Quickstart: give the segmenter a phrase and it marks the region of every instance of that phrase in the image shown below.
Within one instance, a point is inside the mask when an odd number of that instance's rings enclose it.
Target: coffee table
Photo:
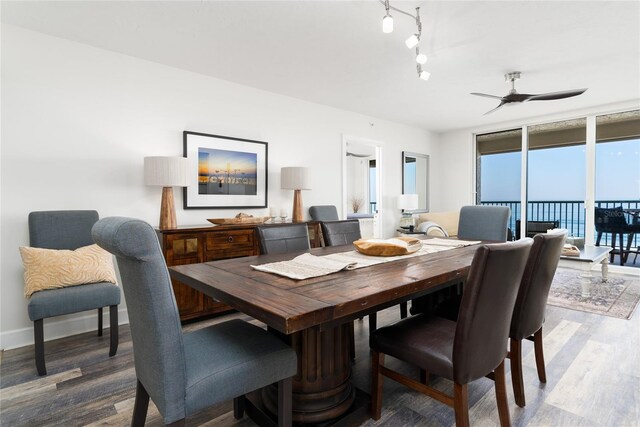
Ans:
[[[559,265],[560,266],[582,270],[580,275],[582,291],[581,296],[586,298],[590,296],[591,290],[591,280],[593,276],[591,271],[594,266],[600,262],[601,266],[602,282],[608,282],[608,274],[609,254],[612,249],[611,247],[597,246],[586,246],[580,250],[580,256],[569,256],[561,255]]]

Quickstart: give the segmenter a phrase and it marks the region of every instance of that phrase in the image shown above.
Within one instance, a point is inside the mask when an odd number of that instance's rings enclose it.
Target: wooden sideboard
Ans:
[[[256,229],[256,225],[206,225],[204,226],[184,226],[173,229],[163,230],[156,229],[165,260],[168,266],[184,265],[260,254]],[[213,299],[176,280],[172,279],[173,288],[181,320],[188,320],[232,310],[229,306]],[[320,223],[316,221],[305,222],[308,227],[311,247],[321,247],[322,243],[320,227]]]

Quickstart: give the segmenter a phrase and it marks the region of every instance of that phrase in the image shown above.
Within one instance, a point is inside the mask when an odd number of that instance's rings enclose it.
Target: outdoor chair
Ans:
[[[636,252],[631,250],[631,245],[636,233],[640,233],[640,223],[627,224],[623,208],[621,206],[613,208],[595,208],[595,226],[597,234],[596,242],[595,246],[600,246],[601,240],[604,233],[609,233],[612,235],[611,244],[612,250],[610,253],[610,261],[612,264],[617,253],[620,257],[620,265],[623,266],[627,260],[629,253]],[[627,244],[625,250],[623,237],[627,234]],[[619,236],[619,247],[616,249],[616,236]]]
[[[373,352],[372,357],[371,416],[375,421],[381,418],[383,387],[383,375],[450,406],[454,406],[456,426],[469,426],[468,383],[487,376],[495,381],[496,397],[501,427],[510,425],[505,380],[504,360],[507,355],[507,343],[512,315],[520,284],[532,243],[532,239],[523,239],[519,241],[479,246],[472,261],[457,323],[443,318],[423,314],[415,315],[370,333],[370,346]],[[419,367],[421,371],[421,382],[414,380],[384,366],[385,354]],[[454,395],[450,396],[428,385],[430,372],[454,382]]]
[[[144,426],[149,399],[153,400],[167,426],[185,426],[185,418],[207,407],[234,398],[234,416],[239,419],[243,416],[245,405],[252,405],[243,395],[278,382],[278,426],[291,425],[292,376],[297,372],[296,352],[275,336],[261,328],[237,319],[213,325],[191,332],[183,333],[171,281],[155,230],[145,222],[131,218],[111,217],[100,220],[93,228],[93,236],[97,244],[116,256],[126,300],[134,353],[134,361],[137,385],[131,426]]]

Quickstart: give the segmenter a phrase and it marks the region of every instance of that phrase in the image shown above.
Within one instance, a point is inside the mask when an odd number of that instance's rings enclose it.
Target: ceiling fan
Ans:
[[[496,99],[500,100],[500,104],[495,108],[485,113],[484,115],[492,113],[507,104],[519,103],[538,100],[555,100],[577,96],[585,92],[587,88],[539,94],[524,94],[518,93],[515,89],[515,81],[521,78],[521,72],[513,72],[505,74],[505,81],[511,81],[511,89],[507,95],[502,97],[483,93],[470,93],[473,95]]]

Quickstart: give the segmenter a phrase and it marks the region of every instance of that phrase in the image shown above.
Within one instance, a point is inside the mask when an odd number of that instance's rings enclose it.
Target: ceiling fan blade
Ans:
[[[505,102],[501,102],[498,106],[491,110],[483,114],[483,115],[487,115],[494,112],[502,107],[506,104]]]
[[[569,90],[557,92],[548,93],[533,95],[529,95],[528,100],[554,100],[572,97],[580,95],[585,92],[588,88],[582,88],[584,89]]]
[[[472,95],[484,97],[491,98],[495,99],[502,100],[502,98],[501,96],[497,96],[488,94],[480,93],[469,93]]]

